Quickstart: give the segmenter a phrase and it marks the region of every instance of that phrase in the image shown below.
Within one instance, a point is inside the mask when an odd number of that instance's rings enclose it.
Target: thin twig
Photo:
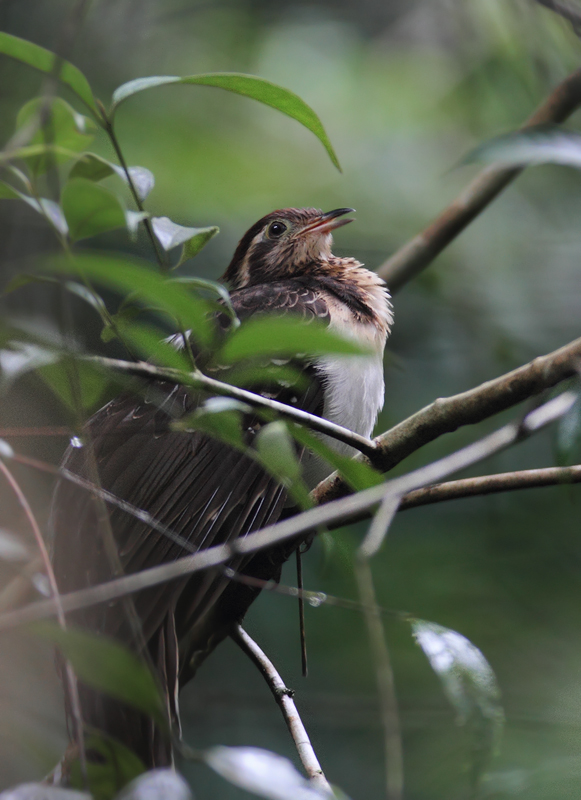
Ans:
[[[380,611],[376,599],[372,573],[367,559],[359,553],[355,565],[355,570],[361,603],[367,627],[372,655],[375,668],[384,736],[386,771],[386,800],[402,800],[404,785],[403,753],[401,733],[393,673],[389,652],[385,638]]]
[[[492,166],[483,170],[441,214],[423,231],[396,252],[377,269],[378,273],[386,282],[391,292],[395,293],[430,264],[522,171],[525,167],[498,167]],[[523,126],[522,130],[550,122],[562,123],[581,105],[581,69],[578,69],[559,84]]]
[[[265,679],[275,699],[281,710],[290,733],[294,741],[299,757],[307,775],[314,786],[331,793],[331,788],[325,777],[293,699],[293,692],[287,688],[279,673],[263,651],[240,625],[236,625],[230,635],[233,640],[258,668]]]
[[[22,489],[2,459],[0,459],[0,470],[9,484],[33,531],[50,587],[54,606],[54,613],[62,630],[66,630],[66,622],[61,597],[45,542],[33,512]],[[83,724],[78,688],[76,677],[69,662],[65,661],[65,672],[66,682],[70,693],[71,707],[78,739],[82,772],[85,777],[87,772]]]
[[[478,441],[426,466],[380,485],[302,513],[231,542],[206,549],[200,552],[132,574],[61,596],[62,607],[67,612],[115,599],[129,593],[144,589],[223,564],[238,555],[248,555],[273,546],[303,533],[314,531],[321,526],[340,521],[345,523],[359,517],[361,513],[377,505],[389,494],[397,496],[442,480],[450,474],[468,467],[521,440],[559,418],[571,408],[577,397],[573,392],[565,392],[528,414],[520,424],[511,423]],[[0,616],[0,630],[51,616],[55,613],[54,601],[48,599]]]
[[[373,441],[325,419],[253,392],[223,382],[209,377],[199,371],[187,372],[178,369],[158,367],[146,362],[131,362],[98,356],[89,356],[84,359],[99,366],[125,373],[165,381],[169,381],[183,385],[204,389],[211,393],[238,399],[253,407],[265,408],[276,412],[286,418],[299,422],[316,431],[323,433],[356,449],[370,457],[376,449]]]
[[[475,424],[516,405],[576,374],[581,351],[581,337],[559,349],[536,359],[508,373],[465,392],[446,398],[439,398],[375,439],[376,450],[373,456],[373,466],[386,473],[415,451],[444,434],[452,432],[463,426]],[[336,471],[319,484],[310,495],[317,504],[324,504],[351,491],[349,485]]]

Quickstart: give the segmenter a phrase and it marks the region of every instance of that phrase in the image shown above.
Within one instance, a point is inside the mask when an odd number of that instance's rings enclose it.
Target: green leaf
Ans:
[[[181,257],[176,267],[181,265],[184,261],[195,256],[210,239],[220,230],[216,227],[200,228],[185,227],[175,223],[167,217],[152,217],[151,221],[154,232],[164,250],[168,251],[183,244]]]
[[[191,371],[192,365],[183,350],[177,348],[164,339],[164,335],[157,329],[152,326],[128,319],[127,315],[122,313],[121,315],[115,315],[112,319],[113,324],[119,333],[123,341],[129,343],[132,349],[145,359],[150,361],[159,366],[180,369],[186,371]]]
[[[26,64],[46,74],[55,74],[59,81],[70,88],[85,104],[95,115],[100,120],[100,115],[96,102],[87,79],[76,67],[67,61],[61,59],[57,75],[54,68],[57,56],[50,51],[28,41],[4,32],[0,32],[0,53]]]
[[[112,800],[128,784],[136,779],[145,772],[145,766],[135,753],[120,742],[102,733],[89,735],[85,741],[85,749],[92,757],[87,760],[87,775],[89,787],[93,800]],[[70,776],[71,785],[79,789],[85,786],[84,779],[81,769],[80,760],[76,759],[71,765]]]
[[[106,388],[106,379],[104,379],[103,374],[95,365],[78,360],[72,360],[69,356],[61,355],[58,360],[45,366],[41,364],[37,369],[39,375],[59,399],[72,411],[77,411],[79,404],[83,410],[92,411],[98,404]]]
[[[125,210],[119,198],[111,191],[89,180],[81,178],[74,178],[65,185],[62,195],[62,205],[64,214],[68,224],[71,239],[75,241],[126,226]]]
[[[26,160],[33,174],[38,175],[43,173],[54,164],[63,162],[86,148],[93,137],[93,132],[96,127],[92,120],[80,114],[60,97],[52,98],[47,110],[47,118],[42,128],[36,130],[34,134],[29,140],[29,146],[49,144],[53,146],[46,149],[43,154],[36,156],[29,155]],[[39,97],[29,101],[17,112],[16,131],[21,130],[35,121],[40,122],[41,112],[45,110],[45,98]],[[21,150],[20,158],[24,157]]]
[[[72,259],[64,258],[55,258],[48,265],[56,272],[68,274],[76,270],[86,278],[124,294],[133,294],[137,289],[140,300],[162,309],[174,319],[181,320],[186,327],[192,329],[194,338],[202,344],[210,344],[214,335],[214,325],[211,317],[212,305],[205,300],[189,292],[177,283],[154,271],[149,263],[101,254],[85,253],[76,255]]]
[[[273,752],[253,747],[236,747],[216,746],[206,751],[204,759],[207,765],[226,780],[250,793],[269,800],[320,800],[330,796],[314,786],[300,774],[289,760]]]
[[[230,295],[228,291],[224,285],[210,280],[189,276],[181,276],[172,279],[173,282],[194,288],[209,292],[210,294],[218,297],[222,304],[222,309],[215,309],[225,311],[229,316],[231,321],[230,326],[233,331],[241,324],[233,307]],[[218,232],[218,227],[215,232]]]
[[[295,440],[327,461],[334,469],[339,471],[354,491],[360,491],[381,484],[385,477],[368,464],[337,452],[329,445],[330,438],[323,440],[306,428],[299,425],[290,424],[288,430]]]
[[[551,163],[581,168],[581,134],[554,126],[544,126],[497,136],[483,143],[469,153],[460,163],[482,162],[503,164],[517,166],[535,165]]]
[[[148,89],[170,84],[186,84],[212,86],[242,95],[258,101],[276,109],[299,122],[316,136],[321,141],[334,165],[341,171],[339,162],[325,130],[318,116],[302,99],[292,92],[276,84],[258,77],[237,73],[209,73],[182,77],[172,76],[155,76],[133,80],[118,87],[113,94],[112,116],[120,103],[138,92]]]
[[[58,353],[33,343],[15,341],[10,343],[10,349],[0,350],[0,387],[5,390],[11,386],[14,381],[22,375],[48,365],[54,364],[60,357]]]
[[[325,324],[315,319],[307,322],[297,317],[284,317],[263,314],[244,321],[240,327],[230,335],[223,347],[216,357],[218,363],[228,364],[248,358],[285,357],[300,355],[318,355],[331,354],[354,355],[370,354],[369,350],[353,340],[344,338],[329,330]]]
[[[166,725],[163,702],[155,680],[148,666],[126,647],[116,640],[80,629],[71,627],[64,631],[55,623],[37,623],[32,628],[33,632],[57,645],[67,660],[69,660],[79,680],[92,688],[105,693],[141,711],[154,719],[162,726]]]
[[[263,426],[258,434],[256,441],[256,447],[260,461],[268,472],[287,488],[294,500],[303,508],[308,508],[312,506],[308,490],[303,480],[301,467],[293,440],[289,434],[286,423],[282,421],[276,421]]]
[[[251,411],[250,407],[232,398],[220,397],[215,397],[209,399],[191,415],[174,423],[173,428],[177,430],[199,430],[225,443],[242,451],[247,450],[242,433],[242,415]]]
[[[471,723],[473,729],[472,756],[472,779],[475,786],[479,783],[491,757],[499,744],[504,722],[504,714],[500,699],[500,693],[494,672],[480,650],[466,638],[455,631],[424,620],[416,619],[411,621],[412,633],[428,659],[432,668],[439,678],[446,695],[456,711],[458,724]]]
[[[66,220],[60,207],[56,202],[45,198],[36,199],[25,194],[3,182],[0,182],[0,199],[19,199],[26,203],[38,213],[45,217],[52,226],[64,236],[68,234],[68,226]]]
[[[215,226],[209,226],[209,227],[194,229],[196,232],[191,238],[185,241],[182,247],[182,251],[176,268],[180,266],[185,262],[195,257],[211,239],[219,233],[219,227]]]
[[[98,182],[116,173],[127,185],[129,182],[125,170],[121,167],[96,154],[87,152],[80,157],[70,171],[69,178],[83,178]],[[153,173],[144,167],[134,166],[128,168],[129,175],[140,200],[145,200],[155,184],[155,179]]]

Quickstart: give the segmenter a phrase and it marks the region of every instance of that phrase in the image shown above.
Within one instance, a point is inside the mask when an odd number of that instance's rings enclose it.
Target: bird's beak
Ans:
[[[305,227],[301,229],[300,234],[317,232],[318,234],[327,233],[353,221],[353,218],[341,219],[337,219],[345,214],[350,213],[355,211],[355,209],[349,208],[339,208],[323,214]]]

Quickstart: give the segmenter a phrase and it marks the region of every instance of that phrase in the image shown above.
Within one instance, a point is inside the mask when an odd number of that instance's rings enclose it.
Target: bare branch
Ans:
[[[386,282],[393,294],[430,264],[522,171],[523,167],[502,168],[492,166],[483,170],[445,210],[423,231],[401,248],[378,268],[378,273]],[[578,69],[560,83],[523,126],[521,130],[547,123],[562,123],[581,105],[581,69]]]
[[[231,632],[231,637],[241,649],[255,664],[265,679],[276,701],[280,708],[304,768],[313,785],[330,793],[331,788],[325,777],[293,699],[293,691],[288,689],[273,664],[262,650],[240,625],[236,625]]]
[[[440,398],[376,438],[376,450],[373,456],[373,465],[382,471],[387,472],[416,450],[446,433],[452,432],[465,425],[474,424],[511,407],[576,374],[579,359],[581,355],[581,337],[561,348],[473,389],[447,398]],[[345,495],[351,488],[336,471],[317,486],[311,494],[318,505]]]
[[[197,370],[191,373],[171,368],[163,368],[144,362],[137,363],[97,356],[91,356],[86,359],[100,366],[129,374],[160,380],[203,389],[213,394],[235,398],[253,407],[264,408],[275,411],[284,417],[303,424],[310,429],[323,433],[356,449],[370,457],[375,451],[375,445],[373,441],[325,419],[269,398],[209,377]]]
[[[495,474],[451,481],[415,490],[404,495],[400,500],[399,511],[420,506],[461,498],[532,488],[581,483],[581,464],[573,466],[526,470]]]
[[[231,542],[206,549],[197,553],[101,584],[61,596],[62,608],[67,612],[115,599],[121,596],[220,565],[241,554],[247,555],[326,525],[340,521],[344,523],[359,518],[361,514],[381,502],[387,495],[398,496],[426,485],[436,483],[454,472],[472,465],[522,439],[558,418],[568,411],[577,398],[573,392],[565,392],[527,415],[519,425],[511,423],[482,439],[433,463],[381,485],[312,509]],[[0,616],[0,630],[51,616],[55,613],[54,600],[46,600]]]

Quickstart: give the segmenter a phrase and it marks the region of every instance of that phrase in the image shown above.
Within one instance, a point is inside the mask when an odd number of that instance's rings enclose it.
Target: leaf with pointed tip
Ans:
[[[118,87],[113,94],[113,103],[111,109],[111,117],[121,102],[140,91],[165,85],[176,84],[202,85],[216,87],[254,99],[275,109],[296,120],[309,130],[321,141],[334,165],[341,171],[339,162],[325,130],[320,120],[313,110],[296,94],[278,85],[259,77],[238,73],[209,73],[182,77],[176,76],[155,76],[133,80]]]
[[[125,210],[120,200],[114,193],[102,186],[84,178],[73,178],[65,185],[62,195],[62,205],[64,214],[68,224],[71,239],[75,241],[126,226]]]
[[[92,688],[99,690],[141,711],[154,719],[164,727],[166,723],[163,703],[155,680],[148,666],[126,647],[118,641],[102,635],[71,627],[64,631],[55,623],[44,622],[35,624],[32,628],[33,632],[57,645],[67,660],[69,660],[78,678]]]
[[[181,284],[206,291],[213,295],[216,295],[222,302],[224,309],[231,318],[231,329],[234,330],[241,324],[233,307],[230,294],[224,285],[211,280],[190,276],[180,276],[171,279],[173,282]]]
[[[199,430],[242,451],[247,450],[242,434],[242,415],[252,410],[243,403],[232,398],[220,397],[209,398],[209,399],[192,414],[174,423],[173,428],[177,430]]]
[[[100,120],[101,116],[87,78],[73,65],[64,59],[59,59],[60,64],[56,73],[55,70],[56,54],[31,42],[4,32],[0,32],[0,53],[26,64],[46,74],[53,75],[62,83],[70,88]]]
[[[32,124],[41,122],[41,114],[46,116],[42,128],[37,128],[28,142],[29,146],[49,144],[53,146],[40,155],[24,157],[21,151],[20,158],[25,158],[33,175],[40,175],[55,164],[62,163],[72,157],[63,153],[71,153],[74,158],[76,153],[85,150],[92,138],[96,126],[93,120],[79,113],[60,97],[53,98],[47,108],[45,98],[39,97],[29,101],[18,112],[15,129],[19,131]]]
[[[497,136],[483,143],[469,153],[460,163],[481,162],[503,164],[515,166],[539,165],[549,163],[581,168],[581,134],[555,126],[543,126]]]
[[[0,199],[19,199],[25,202],[38,213],[45,217],[54,228],[65,237],[68,232],[68,226],[66,220],[60,207],[56,202],[46,198],[39,198],[38,200],[23,193],[11,186],[5,183],[0,181]]]
[[[504,714],[500,699],[500,693],[495,674],[481,651],[466,638],[457,632],[434,623],[415,618],[411,623],[412,633],[428,659],[432,668],[441,681],[444,692],[455,709],[459,724],[472,723],[475,728],[473,746],[473,781],[475,785],[479,782],[501,737],[504,721]]]
[[[212,342],[214,335],[214,325],[210,315],[213,309],[210,303],[180,286],[173,281],[153,270],[149,263],[136,260],[94,253],[75,254],[74,259],[56,258],[51,261],[48,266],[59,273],[69,274],[76,269],[88,279],[109,287],[125,295],[137,291],[136,297],[161,309],[175,319],[183,321],[184,326],[192,329],[194,340],[206,345]]]
[[[235,747],[217,746],[206,751],[204,760],[209,767],[231,783],[251,793],[270,800],[321,800],[325,798],[329,800],[333,797],[332,793],[316,788],[298,772],[289,760],[271,751],[253,747]]]
[[[94,153],[88,152],[79,157],[69,174],[70,178],[80,177],[97,182],[113,174],[118,175],[127,185],[129,182],[125,170],[121,167]],[[146,168],[138,166],[128,167],[129,176],[141,201],[145,200],[155,184],[154,174]]]
[[[245,321],[238,329],[231,333],[223,347],[216,357],[217,363],[228,364],[249,358],[284,357],[299,355],[319,355],[332,354],[355,355],[369,355],[370,351],[352,339],[346,339],[333,332],[323,323],[316,319],[306,322],[296,317],[285,317],[264,314]]]
[[[261,428],[256,439],[256,447],[260,461],[267,471],[283,484],[297,503],[304,509],[312,507],[308,490],[302,478],[302,471],[295,446],[284,421],[280,420],[268,424]]]
[[[381,484],[385,478],[368,464],[337,452],[325,441],[321,439],[308,429],[299,425],[289,424],[288,429],[293,438],[301,444],[320,456],[339,472],[354,491],[360,491]]]
[[[195,232],[190,239],[186,240],[183,244],[180,258],[175,268],[179,267],[185,262],[195,257],[211,239],[219,233],[219,228],[216,226],[209,226],[209,227],[193,229]]]

